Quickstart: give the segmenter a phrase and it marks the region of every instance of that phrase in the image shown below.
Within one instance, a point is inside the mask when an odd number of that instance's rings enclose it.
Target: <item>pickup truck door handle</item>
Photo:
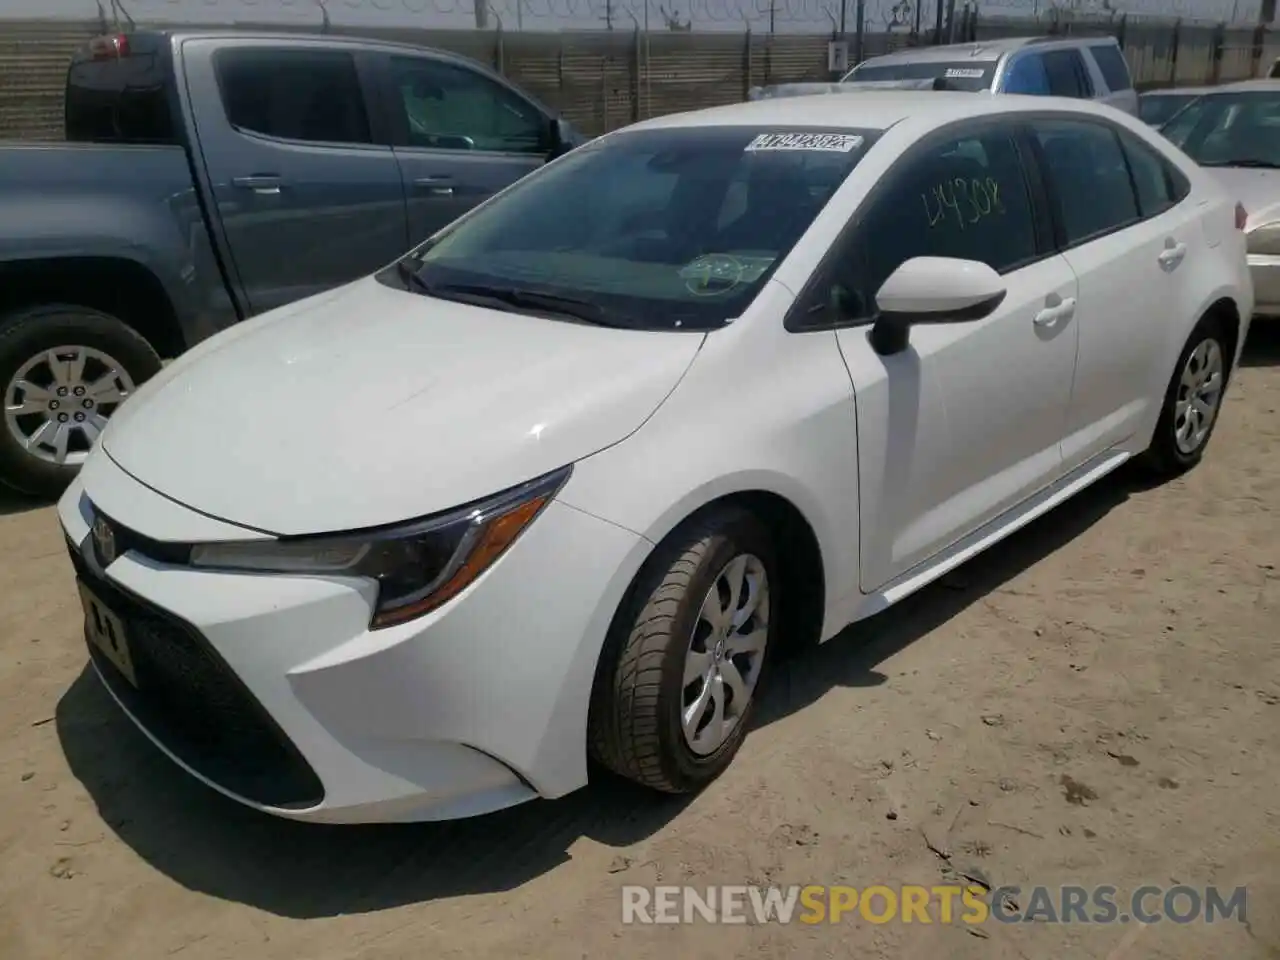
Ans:
[[[416,190],[442,196],[451,196],[454,191],[454,178],[447,175],[429,175],[413,179],[412,184]]]
[[[1048,306],[1037,313],[1034,318],[1035,325],[1039,327],[1051,327],[1063,321],[1069,320],[1074,314],[1076,303],[1075,297],[1060,299],[1053,297],[1059,301],[1054,305]]]
[[[1164,250],[1159,254],[1158,259],[1161,266],[1166,272],[1170,272],[1178,267],[1187,254],[1187,247],[1186,243],[1176,242],[1171,238],[1166,241]]]
[[[253,175],[233,178],[231,182],[234,187],[251,190],[260,194],[278,194],[283,184],[282,178],[278,175]]]

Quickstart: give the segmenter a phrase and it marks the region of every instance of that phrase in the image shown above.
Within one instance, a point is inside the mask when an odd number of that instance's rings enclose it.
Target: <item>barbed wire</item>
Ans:
[[[519,22],[536,29],[553,20],[573,28],[600,26],[608,18],[617,29],[631,22],[660,29],[671,23],[688,23],[697,26],[740,24],[743,29],[761,29],[773,25],[807,24],[835,29],[841,24],[852,30],[856,0],[480,0],[510,27]],[[1098,0],[981,0],[975,4],[980,14],[1047,19],[1055,14],[1092,19],[1115,19],[1124,14],[1142,19],[1229,20],[1237,23],[1256,22],[1261,0],[1121,0],[1105,5]],[[463,18],[474,18],[477,0],[322,0],[330,16],[340,19],[343,12],[372,14],[390,26],[411,25],[392,21],[412,17],[416,26],[451,26]],[[127,0],[136,15],[160,8],[172,13],[232,16],[265,12],[289,14],[300,19],[322,16],[318,0]],[[931,28],[939,0],[865,0],[864,16],[869,30],[908,29],[914,22],[918,2],[922,28]],[[361,25],[373,25],[361,16]]]

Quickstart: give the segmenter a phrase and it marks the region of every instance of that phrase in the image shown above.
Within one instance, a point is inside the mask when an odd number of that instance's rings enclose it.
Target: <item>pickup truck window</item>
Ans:
[[[353,56],[342,51],[269,48],[255,46],[220,50],[215,57],[216,71],[228,122],[238,130],[286,139],[311,142],[370,144],[372,140],[366,107]]]
[[[903,61],[880,64],[873,61],[861,64],[843,78],[844,82],[876,82],[887,81],[944,80],[946,89],[973,92],[990,89],[994,74],[995,61],[966,61],[946,62],[927,60],[923,61]]]
[[[438,60],[421,57],[391,57],[392,78],[403,110],[408,146],[441,149],[475,150],[540,154],[547,153],[548,121],[539,110],[497,83],[475,71]]]
[[[1092,86],[1079,51],[1075,49],[1067,48],[1043,52],[1044,62],[1049,82],[1050,94],[1056,96],[1084,99],[1092,98]]]
[[[1127,90],[1133,88],[1127,64],[1123,55],[1118,47],[1108,44],[1091,46],[1089,50],[1097,64],[1110,91],[1115,92]]]
[[[118,56],[96,57],[87,52],[77,54],[69,67],[65,95],[65,130],[67,140],[73,142],[169,144],[181,143],[169,101],[170,71],[159,45],[144,39],[137,39]]]

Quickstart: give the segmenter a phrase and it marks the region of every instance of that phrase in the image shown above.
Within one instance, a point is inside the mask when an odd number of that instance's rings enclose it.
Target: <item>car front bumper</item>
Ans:
[[[1265,317],[1280,317],[1280,256],[1263,254],[1249,254],[1247,258],[1255,295],[1254,315]]]
[[[323,822],[383,822],[450,819],[493,811],[539,796],[556,797],[585,784],[587,704],[600,647],[616,605],[650,546],[641,537],[559,502],[552,502],[507,552],[458,598],[416,621],[375,631],[367,630],[376,591],[372,582],[351,578],[215,572],[164,561],[163,541],[216,524],[212,539],[225,539],[235,529],[172,503],[130,478],[98,451],[58,503],[59,515],[79,581],[122,624],[137,685],[98,647],[87,643],[96,671],[116,701],[152,741],[195,777],[239,802],[282,817]],[[120,555],[104,567],[92,543],[91,524],[100,515],[117,531]]]

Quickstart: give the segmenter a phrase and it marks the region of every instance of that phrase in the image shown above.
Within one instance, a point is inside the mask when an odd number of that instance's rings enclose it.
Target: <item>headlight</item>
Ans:
[[[1261,225],[1248,232],[1246,239],[1248,252],[1263,255],[1280,255],[1280,221],[1272,221]]]
[[[393,625],[421,616],[450,600],[478,578],[523,532],[565,483],[572,470],[566,467],[484,500],[444,514],[400,526],[337,535],[292,537],[262,542],[238,542],[196,545],[191,553],[191,564],[197,567],[269,573],[360,576],[376,581],[379,589],[371,630]]]

